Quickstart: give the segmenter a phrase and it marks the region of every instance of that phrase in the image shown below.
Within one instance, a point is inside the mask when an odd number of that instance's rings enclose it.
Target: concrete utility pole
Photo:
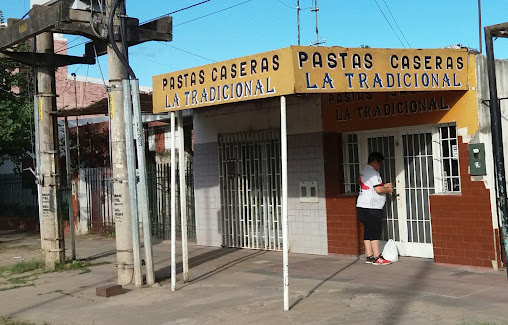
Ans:
[[[41,185],[42,216],[41,233],[46,268],[51,269],[55,269],[55,262],[63,263],[65,260],[65,249],[62,222],[58,212],[57,195],[57,190],[59,181],[58,172],[58,133],[56,117],[56,110],[55,71],[52,65],[38,67],[37,71],[38,89],[38,121],[40,157],[41,163],[40,168],[39,181]],[[48,32],[38,34],[36,42],[38,53],[54,53],[53,34]]]
[[[123,100],[122,79],[127,79],[127,71],[117,56],[110,44],[107,47],[110,91],[110,114],[112,166],[112,170],[114,201],[114,214],[117,257],[117,264],[118,284],[123,285],[131,283],[134,271],[133,266],[133,251],[132,228],[130,217],[129,188],[128,181],[126,147],[126,129],[123,106]],[[110,15],[114,15],[111,11],[113,0],[107,0],[106,5]],[[122,51],[123,48],[122,43],[118,42],[117,45]],[[119,25],[119,20],[115,17],[115,25]],[[128,127],[132,128],[132,124]]]

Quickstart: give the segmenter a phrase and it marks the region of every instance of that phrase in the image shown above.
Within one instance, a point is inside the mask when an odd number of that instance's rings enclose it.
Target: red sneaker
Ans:
[[[391,261],[385,259],[380,255],[375,261],[373,264],[374,265],[388,265],[392,263]]]

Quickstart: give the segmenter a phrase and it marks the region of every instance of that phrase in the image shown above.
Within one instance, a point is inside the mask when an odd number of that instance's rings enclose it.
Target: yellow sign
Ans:
[[[110,112],[109,111],[110,119],[113,120],[114,118],[114,102],[112,93],[109,93],[108,96],[109,96],[109,100]]]
[[[468,90],[468,69],[467,50],[441,49],[422,50],[357,48],[292,46],[287,48],[212,64],[153,77],[153,101],[154,113],[193,108],[299,93],[387,92],[408,91]]]
[[[193,108],[277,96],[293,93],[294,85],[294,79],[292,79],[291,48],[283,49],[230,60],[172,73],[160,75],[153,77],[153,92],[154,112],[160,112]]]
[[[296,84],[295,89],[296,93],[353,92],[419,91],[454,90],[468,90],[467,67],[467,50],[437,49],[418,50],[357,48],[353,49],[337,47],[326,48],[322,47],[295,47],[294,52],[294,65]]]
[[[40,96],[38,99],[38,115],[39,121],[43,121],[43,106],[42,99]]]

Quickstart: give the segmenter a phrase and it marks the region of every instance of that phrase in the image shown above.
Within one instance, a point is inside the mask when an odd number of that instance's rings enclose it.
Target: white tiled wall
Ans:
[[[219,180],[218,157],[218,148],[217,143],[213,143],[199,144],[195,144],[193,161],[194,173],[195,208],[196,220],[196,233],[198,245],[213,246],[220,246],[222,242],[220,227],[220,195]]]
[[[324,189],[324,169],[320,96],[294,96],[287,99],[288,154],[288,195],[289,247],[292,252],[327,255],[326,211]],[[215,108],[196,110],[194,114],[194,170],[197,240],[198,245],[220,246],[222,242],[220,227],[220,194],[217,138],[219,133],[233,133],[280,128],[280,103],[278,99],[250,101],[245,104],[229,105]],[[301,203],[299,197],[299,181],[318,181],[319,203]]]
[[[325,255],[328,253],[327,244],[326,217],[326,209],[324,185],[324,170],[322,133],[309,133],[305,134],[288,136],[288,213],[290,250],[293,252]],[[315,203],[301,203],[299,197],[299,185],[300,181],[317,181],[319,202]]]

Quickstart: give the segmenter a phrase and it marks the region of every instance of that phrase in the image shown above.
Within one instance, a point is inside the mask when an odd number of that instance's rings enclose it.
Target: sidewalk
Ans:
[[[481,272],[446,266],[436,265],[430,260],[402,257],[400,262],[385,266],[366,265],[363,259],[345,257],[290,254],[290,312],[283,312],[282,273],[282,253],[251,250],[203,247],[193,244],[189,245],[191,283],[184,284],[181,279],[181,263],[178,264],[177,289],[174,293],[170,288],[170,242],[159,242],[154,245],[155,270],[160,286],[140,288],[127,285],[125,294],[108,298],[95,296],[95,287],[116,282],[114,239],[92,236],[78,237],[76,245],[78,257],[93,257],[95,261],[108,261],[113,263],[91,267],[91,273],[80,274],[79,270],[41,275],[35,282],[35,286],[15,289],[0,292],[0,315],[7,315],[41,324],[95,324],[277,324],[506,324],[508,319],[508,284],[506,273],[490,271]],[[38,236],[28,239],[36,246],[40,241]],[[179,241],[176,249],[181,250]]]

